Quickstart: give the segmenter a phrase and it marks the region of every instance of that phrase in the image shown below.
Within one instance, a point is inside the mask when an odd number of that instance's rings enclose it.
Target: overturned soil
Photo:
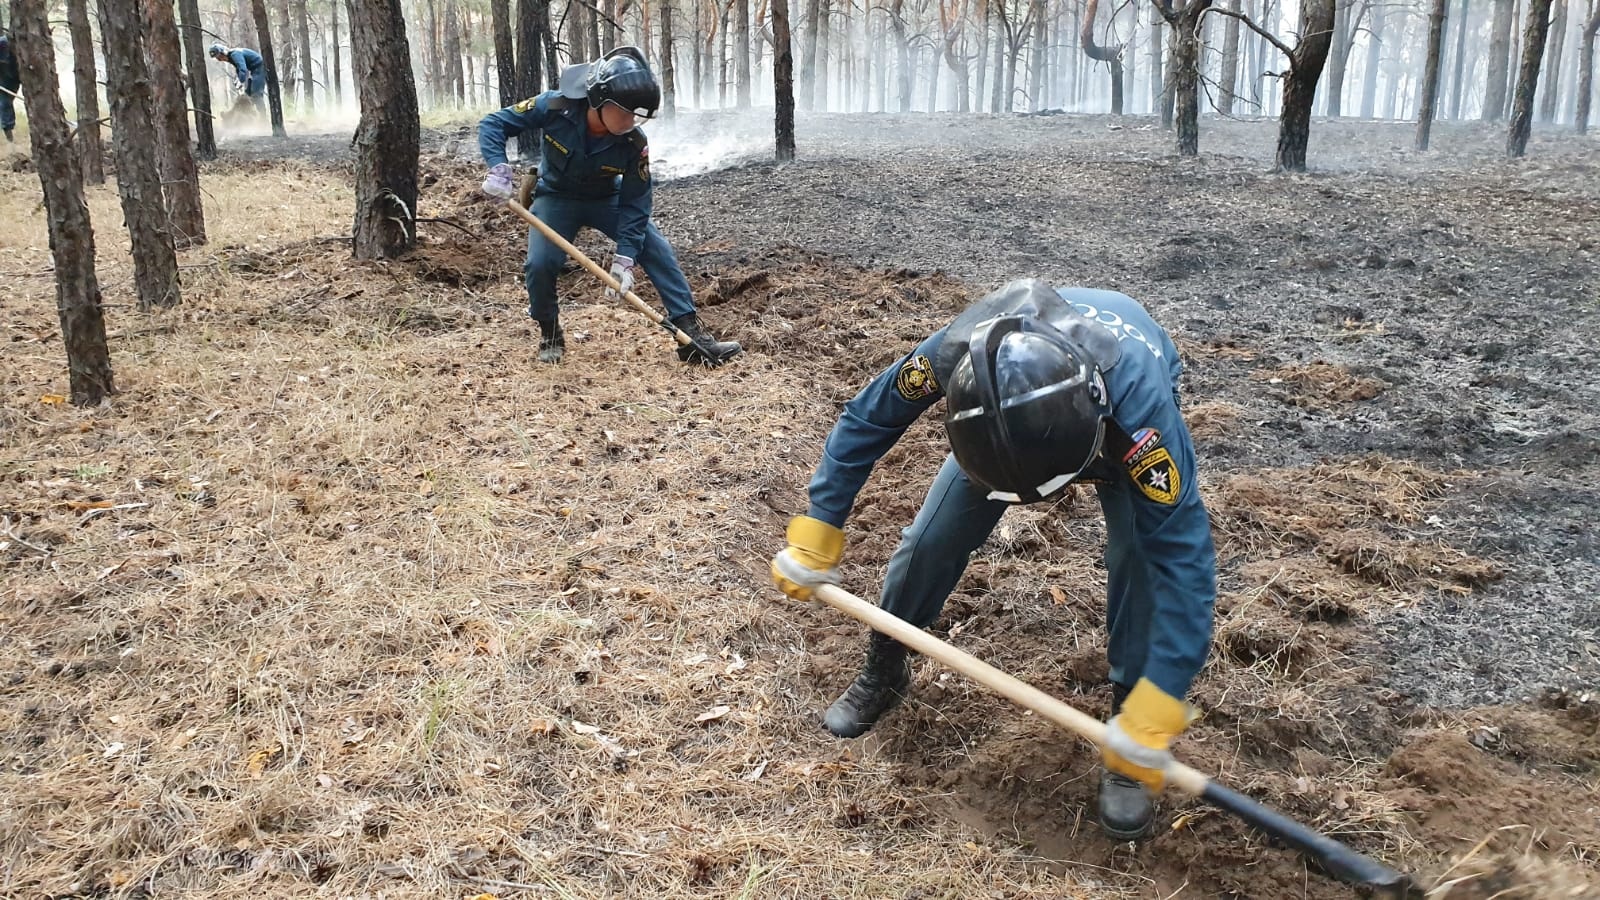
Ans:
[[[1093,827],[1096,757],[1079,741],[923,661],[911,701],[858,743],[829,740],[816,721],[859,663],[861,628],[830,611],[776,601],[764,574],[840,406],[869,378],[988,287],[1021,275],[1124,291],[1145,301],[1185,354],[1185,397],[1222,564],[1215,648],[1192,696],[1202,715],[1179,747],[1184,760],[1454,897],[1600,897],[1600,555],[1585,517],[1597,502],[1595,347],[1600,328],[1596,141],[1543,135],[1525,162],[1501,162],[1494,132],[1443,127],[1431,156],[1409,154],[1403,126],[1317,122],[1310,175],[1270,174],[1271,123],[1207,121],[1200,160],[1172,157],[1169,137],[1141,118],[831,116],[805,121],[797,163],[765,162],[763,124],[707,114],[653,132],[657,222],[677,247],[708,325],[748,351],[722,371],[681,368],[662,335],[571,271],[562,280],[569,362],[536,366],[519,283],[523,229],[481,195],[467,128],[430,134],[418,251],[395,264],[353,265],[340,234],[279,232],[191,252],[186,307],[150,318],[113,313],[121,398],[85,413],[39,400],[62,380],[46,279],[3,315],[20,366],[8,367],[0,490],[6,587],[0,789],[24,800],[0,815],[4,883],[27,895],[300,892],[495,895],[1342,897],[1350,892],[1209,806],[1169,794],[1156,838],[1138,845],[1110,845]],[[934,630],[949,641],[1097,716],[1106,713],[1103,530],[1092,496],[1074,494],[1049,507],[1013,510],[974,560]],[[870,597],[945,448],[931,416],[880,463],[850,522],[845,584]],[[348,136],[237,142],[209,174],[272,181],[282,204],[329,202],[317,185],[344,177]]]

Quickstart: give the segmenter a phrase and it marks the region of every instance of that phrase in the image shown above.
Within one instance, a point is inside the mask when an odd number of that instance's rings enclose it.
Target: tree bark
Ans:
[[[1330,50],[1334,15],[1334,0],[1303,0],[1301,11],[1301,37],[1290,59],[1290,70],[1284,78],[1284,92],[1276,160],[1279,169],[1289,171],[1305,171],[1311,118],[1317,85]]]
[[[497,78],[499,103],[502,108],[511,106],[518,101],[516,61],[510,19],[510,0],[491,0],[490,7]]]
[[[815,107],[817,59],[818,42],[822,12],[821,0],[807,0],[806,23],[806,30],[801,59],[799,102],[800,109],[810,111]]]
[[[59,93],[53,46],[43,0],[11,0],[11,25],[22,88],[28,99],[29,134],[32,157],[40,179],[48,221],[49,244],[55,268],[58,317],[67,358],[71,402],[78,406],[94,406],[115,391],[104,325],[100,290],[95,270],[95,247],[92,226],[84,197],[80,163],[73,150]]]
[[[1565,35],[1567,28],[1567,0],[1556,0],[1553,4],[1554,18],[1550,25],[1550,34],[1546,54],[1548,61],[1546,68],[1551,74],[1545,81],[1545,89],[1542,95],[1539,118],[1543,122],[1553,122],[1557,118]]]
[[[735,57],[734,76],[736,85],[735,92],[735,106],[740,109],[748,109],[751,104],[750,31],[749,0],[734,0],[735,12]]]
[[[211,109],[209,81],[206,66],[206,38],[200,28],[200,16],[197,0],[178,0],[179,13],[182,25],[182,39],[188,79],[190,100],[194,110],[196,149],[199,158],[208,160],[216,158],[216,147]]]
[[[351,11],[352,59],[359,78],[361,119],[354,140],[356,151],[355,181],[356,197],[353,248],[355,257],[365,259],[394,258],[414,246],[420,133],[416,90],[412,75],[410,51],[399,0],[354,0]]]
[[[341,59],[338,10],[342,0],[331,0],[330,5],[331,14],[330,25],[331,74],[334,102],[336,106],[342,105]],[[502,4],[506,0],[499,0]]]
[[[674,120],[676,112],[676,77],[674,55],[673,12],[671,0],[667,0],[662,4],[660,17],[661,25],[660,43],[662,102],[661,117],[667,121]]]
[[[1509,61],[1512,20],[1512,0],[1494,0],[1494,13],[1488,57],[1488,66],[1486,92],[1481,117],[1484,121],[1495,122],[1501,119],[1506,98],[1506,90]]]
[[[281,26],[275,43],[276,57],[281,64],[279,71],[284,95],[288,102],[294,102],[298,79],[295,72],[296,64],[296,51],[290,0],[278,0],[276,12]]]
[[[1435,117],[1447,0],[1432,0],[1432,8],[1430,12],[1426,54],[1424,62],[1425,67],[1419,109],[1415,146],[1418,151],[1428,151],[1432,124]]]
[[[1461,0],[1457,15],[1458,21],[1451,94],[1450,115],[1451,120],[1458,121],[1461,117],[1461,103],[1466,72],[1465,64],[1466,52],[1466,36],[1470,21],[1468,5],[1470,0]]]
[[[303,93],[302,102],[308,110],[314,107],[314,80],[306,0],[294,0],[293,7],[297,39],[297,44],[300,49],[299,59],[301,80]]]
[[[1152,113],[1161,112],[1160,122],[1163,129],[1170,129],[1173,123],[1169,79],[1164,67],[1164,56],[1168,40],[1167,25],[1158,6],[1158,15],[1151,19],[1149,25],[1148,66],[1150,74],[1150,100]]]
[[[1591,8],[1590,17],[1581,34],[1578,64],[1578,82],[1574,122],[1575,132],[1581,135],[1586,134],[1591,110],[1593,87],[1593,51],[1597,33],[1600,33],[1600,0],[1591,0]]]
[[[138,0],[100,0],[98,7],[110,107],[118,184],[124,218],[131,238],[137,296],[141,309],[178,305],[181,297],[174,242],[164,203],[154,130],[150,126],[155,118],[149,75],[144,57]]]
[[[890,11],[890,27],[893,33],[896,52],[897,108],[900,113],[910,112],[912,103],[913,73],[909,41],[907,33],[907,24],[903,14],[904,0],[892,0]]]
[[[1199,151],[1198,111],[1199,103],[1199,68],[1201,49],[1199,26],[1202,14],[1212,5],[1212,0],[1189,0],[1176,7],[1171,0],[1157,0],[1157,8],[1171,29],[1171,80],[1174,109],[1174,117],[1179,155],[1187,157],[1197,156]]]
[[[1237,18],[1227,17],[1224,29],[1223,46],[1219,78],[1218,109],[1222,116],[1232,116],[1238,79],[1240,31],[1241,23]],[[1235,12],[1239,11],[1239,0],[1225,0],[1224,7]]]
[[[272,131],[275,136],[286,137],[283,116],[282,97],[278,80],[276,62],[265,0],[251,0],[253,16],[256,27],[259,45],[258,51],[263,58],[266,80]]]
[[[1102,46],[1095,40],[1094,29],[1100,0],[1086,0],[1082,18],[1079,41],[1085,55],[1094,60],[1108,63],[1111,77],[1111,111],[1113,115],[1122,115],[1124,111],[1122,55],[1125,45]]]
[[[1336,0],[1335,16],[1327,69],[1327,82],[1325,91],[1327,115],[1331,118],[1342,117],[1342,95],[1349,54],[1353,45],[1351,22],[1351,6],[1354,0]]]
[[[68,25],[73,51],[78,140],[78,149],[84,180],[91,185],[103,184],[105,180],[99,110],[97,93],[98,88],[93,41],[88,15],[88,0],[67,0]]]
[[[518,36],[516,52],[517,78],[516,97],[521,98],[531,98],[542,92],[544,79],[543,70],[543,49],[544,31],[548,29],[547,0],[518,0]]]
[[[1380,3],[1374,3],[1370,10],[1372,18],[1363,82],[1360,117],[1370,119],[1375,115],[1377,86],[1383,40],[1383,33],[1386,20],[1385,7]]]
[[[1520,158],[1525,154],[1533,120],[1537,86],[1550,26],[1551,0],[1529,0],[1523,33],[1521,65],[1513,100],[1507,146],[1508,158]]]
[[[796,154],[795,121],[794,72],[788,4],[787,0],[772,0],[772,11],[774,35],[774,51],[773,55],[775,102],[775,157],[778,162],[792,161]]]
[[[462,63],[462,47],[459,9],[455,0],[447,0],[444,9],[443,36],[444,74],[447,95],[453,96],[456,105],[459,107],[465,104],[465,78]]]
[[[204,244],[206,240],[203,209],[198,180],[198,173],[189,142],[188,120],[181,73],[178,31],[174,19],[172,0],[139,0],[142,17],[144,48],[151,78],[152,99],[155,116],[153,122],[164,196],[176,247],[180,249]]]

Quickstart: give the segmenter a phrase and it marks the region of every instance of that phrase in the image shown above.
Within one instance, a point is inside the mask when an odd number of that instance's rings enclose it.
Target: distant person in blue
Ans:
[[[20,92],[20,75],[18,62],[10,46],[8,37],[0,32],[0,127],[8,143],[13,142],[16,122],[14,106],[15,95]]]
[[[233,67],[237,76],[236,88],[249,98],[258,111],[264,111],[265,107],[266,74],[263,57],[255,51],[247,48],[229,48],[219,42],[210,45],[208,52],[213,59],[226,63]]]
[[[837,583],[846,519],[873,467],[922,413],[944,397],[946,433],[952,450],[888,564],[881,607],[920,628],[932,625],[976,550],[1012,504],[1054,501],[1073,483],[1094,483],[1107,525],[1109,672],[1113,700],[1098,798],[1101,827],[1112,838],[1130,841],[1149,833],[1171,741],[1185,730],[1192,716],[1184,698],[1210,649],[1217,568],[1209,519],[1198,490],[1194,450],[1177,402],[1180,364],[1173,341],[1136,301],[1116,292],[1078,288],[1053,289],[1042,281],[1021,279],[983,298],[879,375],[846,406],[826,443],[809,490],[809,511],[788,524],[787,547],[772,560],[772,579],[790,598],[805,599],[821,584]],[[873,631],[861,675],[824,714],[824,726],[838,737],[864,734],[910,690],[911,676],[904,645]]]
[[[481,156],[491,169],[482,189],[489,195],[504,200],[513,197],[515,171],[506,158],[506,141],[513,136],[540,143],[541,159],[530,211],[569,241],[585,225],[600,231],[617,242],[610,272],[626,292],[633,286],[635,265],[641,266],[659,292],[672,324],[687,334],[692,343],[677,348],[680,360],[718,366],[742,351],[739,343],[716,340],[699,322],[688,283],[671,247],[651,221],[652,193],[647,138],[636,126],[637,119],[653,117],[660,103],[660,88],[637,47],[619,47],[597,61],[567,67],[560,76],[560,87],[485,116],[478,127]],[[524,273],[530,314],[541,330],[538,359],[552,364],[564,356],[564,336],[559,320],[557,277],[567,257],[537,230],[530,230]]]

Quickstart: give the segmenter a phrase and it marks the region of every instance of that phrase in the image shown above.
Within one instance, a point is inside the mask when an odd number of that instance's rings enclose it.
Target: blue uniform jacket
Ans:
[[[1198,489],[1193,445],[1180,413],[1175,386],[1182,367],[1173,340],[1135,300],[1120,293],[1070,287],[1056,292],[1079,311],[1117,335],[1122,353],[1104,377],[1115,421],[1135,442],[1126,459],[1103,460],[1100,471],[1111,476],[1099,489],[1133,491],[1134,530],[1149,571],[1154,611],[1145,675],[1170,696],[1182,698],[1203,664],[1210,642],[1216,563],[1209,519]],[[943,396],[942,388],[927,373],[926,361],[936,359],[947,329],[939,330],[882,373],[847,404],[825,444],[823,458],[809,486],[810,516],[842,528],[875,463],[892,447],[916,419]],[[1176,492],[1168,492],[1173,471],[1178,482]],[[1171,466],[1165,465],[1162,449],[1170,456]],[[917,375],[908,387],[906,374]],[[1159,457],[1163,465],[1148,465]]]
[[[478,125],[479,148],[485,162],[491,166],[507,162],[505,146],[509,137],[542,129],[538,192],[576,199],[613,202],[618,206],[617,255],[638,258],[652,211],[652,184],[650,180],[647,139],[637,128],[625,135],[588,135],[586,101],[565,99],[558,91],[550,91],[485,116]]]
[[[261,55],[255,51],[247,48],[237,48],[229,51],[227,55],[230,62],[236,67],[239,84],[248,84],[251,76],[263,74],[264,61]]]

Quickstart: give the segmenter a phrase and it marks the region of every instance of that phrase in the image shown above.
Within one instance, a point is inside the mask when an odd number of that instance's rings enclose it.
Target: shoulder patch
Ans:
[[[1180,473],[1176,464],[1167,448],[1153,443],[1137,460],[1128,464],[1129,476],[1142,494],[1151,501],[1168,506],[1175,505],[1181,491]]]
[[[1132,466],[1160,444],[1161,436],[1160,432],[1152,428],[1144,428],[1139,430],[1132,435],[1132,445],[1122,458],[1125,465]]]
[[[534,106],[539,97],[535,96],[523,100],[513,105],[510,109],[519,114],[524,114],[530,111]]]
[[[650,169],[648,151],[648,146],[641,147],[637,163],[637,170],[639,178],[642,182],[648,183],[650,180]]]
[[[926,355],[918,354],[907,359],[902,365],[895,381],[896,390],[903,399],[912,402],[916,402],[932,396],[940,391],[931,360]]]

